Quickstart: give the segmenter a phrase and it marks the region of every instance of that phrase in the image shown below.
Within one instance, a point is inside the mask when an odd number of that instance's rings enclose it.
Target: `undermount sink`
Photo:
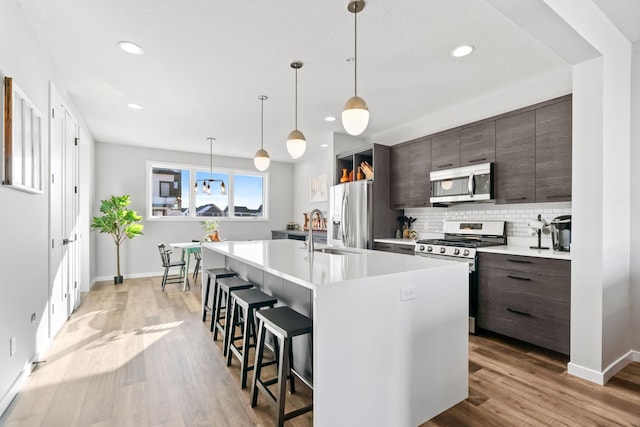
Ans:
[[[317,248],[319,249],[314,249],[315,252],[320,252],[335,255],[352,255],[356,253],[344,250],[332,248]]]

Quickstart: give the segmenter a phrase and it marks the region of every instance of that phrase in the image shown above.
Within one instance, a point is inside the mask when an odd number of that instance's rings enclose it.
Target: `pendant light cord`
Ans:
[[[355,3],[354,8],[354,95],[357,96],[357,16],[358,12],[357,7],[357,3]]]
[[[297,98],[298,92],[298,68],[295,68],[295,129],[298,130],[298,96]]]
[[[264,99],[262,97],[261,99],[261,149],[263,150],[263,112]]]
[[[212,137],[206,139],[208,139],[210,143],[210,181],[212,178],[212,146],[213,140],[216,138],[210,138]]]

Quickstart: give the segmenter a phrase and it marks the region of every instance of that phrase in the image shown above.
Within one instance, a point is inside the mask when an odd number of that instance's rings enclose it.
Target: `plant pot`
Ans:
[[[123,276],[114,276],[114,285],[122,284],[123,282]]]

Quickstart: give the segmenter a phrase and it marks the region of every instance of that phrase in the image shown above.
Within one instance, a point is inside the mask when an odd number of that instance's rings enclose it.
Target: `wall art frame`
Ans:
[[[43,194],[43,160],[42,127],[43,120],[42,113],[11,77],[4,77],[4,105],[3,112],[4,124],[3,128],[4,134],[3,185],[19,190],[36,194]]]
[[[315,177],[311,177],[310,182],[310,203],[319,202],[324,202],[328,200],[327,183],[327,175],[320,175]]]

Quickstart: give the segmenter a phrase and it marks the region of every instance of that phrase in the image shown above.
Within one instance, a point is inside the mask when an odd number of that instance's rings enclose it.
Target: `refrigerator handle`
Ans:
[[[344,246],[348,246],[348,234],[349,230],[348,221],[348,212],[349,206],[347,193],[346,190],[343,194],[342,204],[341,221],[342,240]]]

